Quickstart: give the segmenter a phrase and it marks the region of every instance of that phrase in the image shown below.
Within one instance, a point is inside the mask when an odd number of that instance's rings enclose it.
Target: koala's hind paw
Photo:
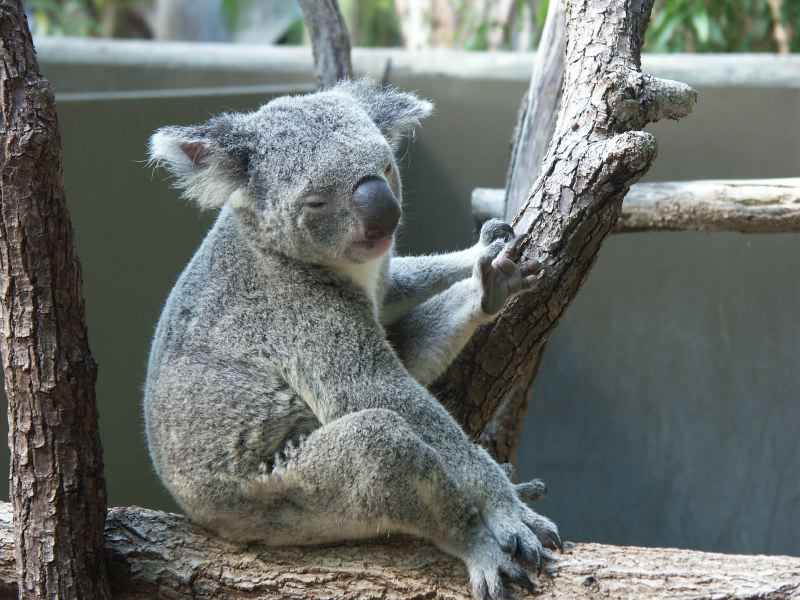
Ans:
[[[520,262],[522,239],[521,235],[507,243],[499,254],[494,258],[489,252],[481,256],[476,267],[475,275],[479,278],[482,292],[481,303],[481,310],[488,315],[493,315],[499,312],[507,301],[513,297],[534,287],[538,278],[536,274],[542,268],[537,258]]]
[[[499,546],[504,552],[528,565],[534,566],[538,572],[541,568],[542,554],[542,543],[535,533],[522,518],[521,507],[527,508],[520,504],[507,510],[497,509],[485,515],[485,520]]]
[[[547,493],[547,486],[541,479],[534,479],[527,482],[519,483],[514,486],[516,492],[519,498],[524,501],[536,501],[545,497]]]
[[[516,583],[531,592],[535,592],[537,588],[527,573],[515,560],[512,556],[502,550],[493,538],[487,536],[477,549],[471,552],[465,560],[469,572],[473,595],[478,600],[503,600],[509,598],[504,580]]]
[[[563,544],[559,534],[557,526],[549,519],[535,512],[526,506],[523,516],[523,520],[527,527],[532,531],[545,547],[558,550],[563,552]]]

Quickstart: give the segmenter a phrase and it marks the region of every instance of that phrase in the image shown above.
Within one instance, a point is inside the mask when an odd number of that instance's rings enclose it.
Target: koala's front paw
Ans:
[[[482,294],[481,299],[481,310],[488,315],[493,315],[499,312],[508,300],[514,296],[533,288],[537,280],[536,274],[541,268],[539,261],[535,259],[520,262],[521,253],[522,235],[506,243],[499,255],[493,257],[490,252],[483,254],[475,267],[474,276],[479,280]]]
[[[477,245],[478,250],[481,256],[487,255],[493,258],[500,254],[507,242],[514,238],[514,231],[510,225],[499,219],[490,219],[483,224],[480,233],[479,241]]]

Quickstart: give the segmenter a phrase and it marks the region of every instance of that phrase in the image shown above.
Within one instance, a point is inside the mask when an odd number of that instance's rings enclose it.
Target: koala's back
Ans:
[[[145,423],[150,451],[158,473],[178,501],[195,518],[203,519],[199,511],[213,508],[214,501],[231,502],[229,481],[266,475],[273,467],[272,461],[283,448],[320,426],[311,410],[287,382],[284,364],[286,334],[281,330],[290,319],[280,280],[287,275],[278,267],[268,270],[253,267],[253,257],[239,231],[237,220],[230,209],[223,209],[217,222],[171,291],[157,328],[148,367],[144,401]]]

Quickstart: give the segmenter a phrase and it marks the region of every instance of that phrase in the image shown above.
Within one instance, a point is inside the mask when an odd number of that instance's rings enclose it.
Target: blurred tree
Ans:
[[[223,0],[156,0],[152,18],[154,37],[159,40],[170,40],[224,42],[231,40],[231,33],[223,17]]]

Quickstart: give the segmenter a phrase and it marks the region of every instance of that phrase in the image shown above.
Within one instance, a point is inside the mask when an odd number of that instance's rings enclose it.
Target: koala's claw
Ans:
[[[512,565],[508,566],[504,566],[501,570],[504,577],[509,580],[516,583],[528,591],[534,594],[537,590],[537,587],[524,570],[516,565]]]
[[[526,506],[523,521],[543,545],[552,549],[557,549],[563,552],[563,544],[559,534],[557,526],[549,519],[534,512]]]
[[[536,501],[546,496],[547,492],[547,486],[541,479],[534,479],[533,480],[515,485],[515,490],[519,498],[524,501]]]
[[[558,532],[554,531],[549,534],[549,538],[545,544],[545,546],[556,549],[563,553],[564,550],[563,543]]]

